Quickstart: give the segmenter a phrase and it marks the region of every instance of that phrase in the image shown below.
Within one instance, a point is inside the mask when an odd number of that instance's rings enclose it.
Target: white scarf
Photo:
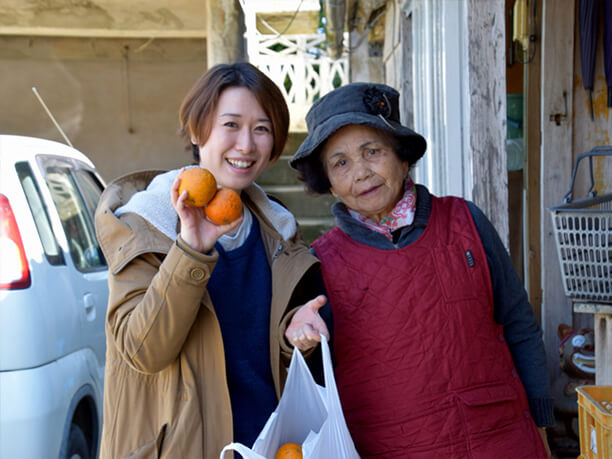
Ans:
[[[178,235],[176,229],[178,221],[178,216],[172,205],[170,197],[170,188],[180,170],[172,170],[165,173],[157,175],[150,183],[145,190],[137,192],[132,196],[126,204],[115,210],[116,216],[131,212],[139,215],[172,240],[176,239]],[[270,221],[274,227],[285,240],[289,239],[296,233],[297,225],[295,218],[289,211],[279,204],[269,199],[261,187],[254,183],[243,191]],[[231,250],[240,246],[249,234],[252,223],[252,214],[243,203],[244,218],[236,234],[232,236],[224,235],[218,240],[225,250]]]

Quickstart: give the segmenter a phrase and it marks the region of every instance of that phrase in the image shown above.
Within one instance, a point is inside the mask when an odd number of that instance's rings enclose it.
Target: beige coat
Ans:
[[[144,188],[159,171],[144,171],[119,178],[110,184],[102,196],[96,212],[96,233],[109,266],[110,294],[106,325],[107,348],[104,399],[104,421],[100,458],[142,457],[147,458],[218,458],[222,447],[232,441],[232,416],[226,379],[224,353],[220,329],[206,286],[218,256],[215,251],[209,256],[193,251],[179,238],[175,241],[159,231],[146,220],[133,213],[124,214],[118,219],[113,212],[128,201],[132,194]],[[291,309],[314,297],[317,293],[309,291],[309,275],[318,268],[318,263],[298,236],[284,240],[257,206],[245,196],[244,201],[260,224],[262,237],[271,268],[272,280],[272,296],[270,326],[270,361],[277,394],[280,398],[291,351],[284,340],[283,331]]]

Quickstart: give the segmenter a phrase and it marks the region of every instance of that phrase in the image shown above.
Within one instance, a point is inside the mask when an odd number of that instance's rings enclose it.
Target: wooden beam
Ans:
[[[100,38],[184,38],[192,39],[197,38],[205,39],[207,34],[205,29],[180,30],[163,29],[153,29],[141,30],[85,28],[71,28],[39,27],[0,26],[0,36],[34,36],[57,37],[77,37]]]
[[[245,7],[251,9],[257,13],[290,13],[292,14],[299,9],[299,12],[314,11],[318,12],[320,9],[320,4],[318,0],[246,0],[244,3]]]

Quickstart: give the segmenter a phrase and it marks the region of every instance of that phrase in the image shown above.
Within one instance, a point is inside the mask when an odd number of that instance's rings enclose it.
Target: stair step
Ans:
[[[310,195],[305,192],[304,185],[297,177],[297,171],[291,168],[288,163],[306,135],[302,133],[290,133],[284,152],[273,166],[269,166],[258,178],[257,183],[269,194],[279,199],[296,217],[305,241],[309,244],[325,232],[335,226],[335,220],[331,212],[331,207],[336,200],[332,195]]]
[[[286,156],[282,155],[274,165],[266,168],[258,178],[257,183],[262,185],[301,184],[297,177],[297,171],[291,168],[288,163],[292,156]]]
[[[335,220],[334,216],[329,218],[299,218],[297,219],[300,226],[326,226],[330,228],[335,226]]]
[[[301,186],[292,186],[270,185],[272,186],[261,186],[267,193],[279,199],[298,219],[303,218],[332,218],[331,206],[336,202],[336,198],[331,195],[307,195]]]
[[[304,218],[298,218],[298,223],[300,227],[305,242],[309,245],[317,238],[327,231],[335,226],[335,219],[333,218],[326,219]]]

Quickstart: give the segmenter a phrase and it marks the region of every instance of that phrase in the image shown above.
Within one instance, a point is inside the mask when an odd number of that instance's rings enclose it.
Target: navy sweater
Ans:
[[[215,247],[220,256],[207,285],[221,329],[226,359],[226,368],[233,418],[234,440],[251,447],[278,402],[272,377],[269,344],[271,288],[271,275],[262,240],[257,219],[254,218],[252,228],[243,246],[227,252],[217,243]]]

